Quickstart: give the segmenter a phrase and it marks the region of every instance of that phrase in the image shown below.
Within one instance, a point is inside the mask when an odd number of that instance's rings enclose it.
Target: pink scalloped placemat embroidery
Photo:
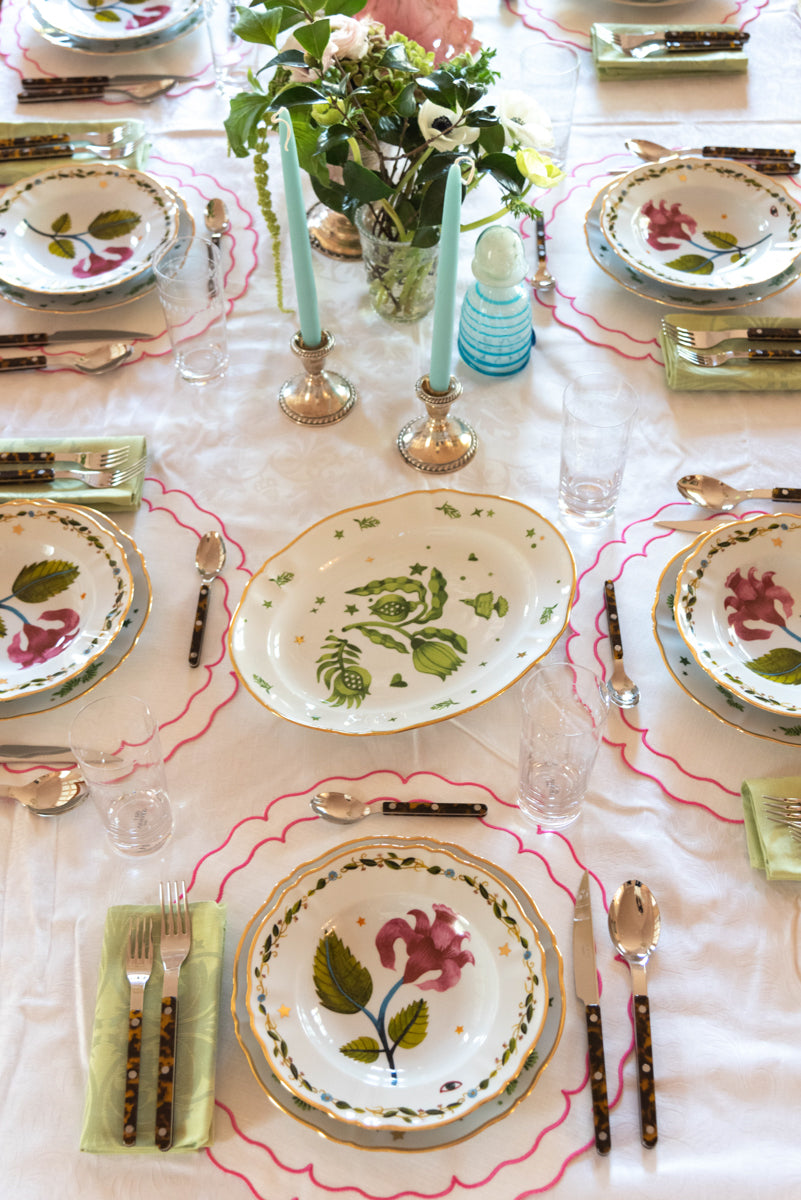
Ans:
[[[454,1147],[404,1155],[378,1154],[323,1140],[318,1133],[276,1110],[265,1095],[246,1103],[253,1086],[242,1088],[240,1074],[248,1069],[243,1055],[236,1071],[227,1069],[217,1086],[218,1136],[207,1156],[218,1169],[240,1179],[252,1196],[269,1200],[339,1196],[345,1200],[424,1200],[463,1196],[491,1186],[510,1200],[550,1189],[564,1176],[574,1158],[596,1152],[586,1133],[591,1127],[588,1070],[583,1056],[573,1078],[564,1078],[563,1040],[529,1096],[502,1121]],[[312,814],[308,801],[316,791],[326,788],[382,799],[484,800],[490,808],[486,819],[460,823],[451,840],[510,871],[531,894],[550,927],[569,928],[573,915],[574,890],[584,866],[568,837],[543,833],[520,818],[516,805],[502,800],[483,783],[451,781],[438,774],[420,771],[406,777],[395,771],[372,771],[357,777],[321,778],[304,789],[270,799],[261,810],[235,823],[221,844],[202,856],[193,869],[190,886],[227,904],[230,938],[235,941],[274,885],[303,863],[354,838],[384,833],[408,837],[443,835],[442,827],[404,826],[402,818],[382,818],[380,827],[339,829]],[[610,1108],[615,1108],[622,1094],[622,1068],[632,1049],[633,1041],[616,1063],[606,1050]],[[573,988],[570,970],[565,971],[566,1030],[572,1022]],[[601,883],[593,875],[593,890],[599,887],[604,910],[608,905]],[[613,960],[599,956],[599,968]]]

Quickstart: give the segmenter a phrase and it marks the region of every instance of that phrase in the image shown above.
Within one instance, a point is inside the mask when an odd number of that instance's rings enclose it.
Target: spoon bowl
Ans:
[[[370,805],[350,795],[336,791],[322,791],[314,796],[309,803],[316,814],[326,820],[339,824],[351,824],[371,815],[387,815],[437,817],[482,817],[487,815],[487,806],[481,803],[451,804],[418,800],[407,802],[395,800],[385,800],[380,804]]]
[[[226,207],[221,198],[215,197],[208,201],[205,213],[205,225],[212,242],[219,247],[222,236],[230,230],[231,224]]]
[[[608,922],[610,937],[619,954],[628,962],[631,973],[639,1089],[641,1136],[642,1144],[649,1148],[655,1146],[657,1139],[657,1128],[649,1002],[647,993],[646,966],[660,936],[661,918],[657,903],[649,888],[639,880],[628,880],[616,891],[609,905]]]
[[[88,794],[88,787],[77,769],[70,769],[51,773],[41,776],[27,784],[7,785],[0,788],[0,799],[13,799],[40,816],[54,816],[70,810],[83,802]]]
[[[790,498],[781,494],[790,489],[747,489],[739,490],[713,477],[700,474],[689,474],[678,480],[677,487],[682,496],[701,506],[728,512],[743,500],[756,498],[763,499],[771,499]]]

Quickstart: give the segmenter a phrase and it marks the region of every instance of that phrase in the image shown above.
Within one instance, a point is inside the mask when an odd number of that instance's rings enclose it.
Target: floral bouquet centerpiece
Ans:
[[[307,7],[302,0],[258,0],[249,8],[240,8],[236,32],[243,40],[274,46],[276,54],[251,80],[251,91],[234,96],[225,126],[233,153],[242,157],[254,150],[260,204],[274,239],[275,262],[277,228],[267,185],[266,144],[278,109],[286,107],[292,121],[301,169],[307,171],[316,196],[323,203],[358,226],[366,259],[367,239],[419,252],[413,262],[432,258],[421,253],[438,244],[447,173],[453,161],[460,161],[465,195],[490,175],[500,191],[500,205],[489,215],[462,228],[473,228],[506,215],[533,215],[536,211],[524,198],[533,186],[551,187],[564,175],[542,152],[553,142],[549,118],[535,101],[518,91],[501,94],[497,108],[485,98],[500,76],[492,67],[493,51],[467,52],[437,66],[434,54],[398,32],[390,33],[372,18],[355,18],[365,0],[325,0],[321,8]],[[434,274],[436,263],[397,270],[382,263],[372,298],[385,301],[385,315],[410,320],[417,285]]]

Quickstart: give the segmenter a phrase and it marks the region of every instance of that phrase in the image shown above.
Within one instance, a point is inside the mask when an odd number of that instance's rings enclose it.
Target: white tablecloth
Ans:
[[[148,170],[180,190],[199,227],[208,197],[224,196],[234,225],[226,250],[231,366],[223,382],[199,392],[177,380],[165,337],[139,346],[134,362],[103,378],[21,372],[2,381],[3,428],[7,436],[144,433],[151,453],[141,509],[118,517],[147,557],[154,607],[135,652],[92,695],[129,690],[146,697],[162,726],[177,831],[162,853],[134,862],[113,855],[90,803],[49,822],[7,802],[0,807],[2,926],[0,944],[0,1175],[3,1194],[18,1200],[152,1196],[324,1200],[563,1197],[750,1198],[757,1189],[781,1200],[799,1195],[801,892],[797,883],[769,883],[748,864],[739,795],[743,778],[801,774],[801,752],[791,742],[751,736],[697,704],[664,663],[650,615],[662,571],[689,539],[653,527],[653,517],[702,515],[675,491],[680,475],[702,470],[744,487],[794,483],[799,422],[796,393],[677,393],[666,389],[656,334],[663,308],[619,287],[588,256],[581,222],[609,170],[631,164],[623,138],[638,134],[669,144],[801,145],[797,82],[801,68],[801,24],[790,1],[631,6],[524,0],[503,7],[477,0],[462,6],[511,78],[521,49],[539,34],[579,46],[581,71],[566,183],[542,198],[557,292],[533,305],[537,343],[527,370],[509,380],[480,377],[455,359],[464,390],[458,409],[476,428],[480,445],[472,464],[445,479],[416,474],[397,454],[396,433],[419,409],[413,384],[428,367],[430,321],[413,330],[390,328],[370,312],[360,266],[314,257],[322,322],[337,338],[330,362],[358,386],[359,404],[343,423],[318,430],[296,426],[278,409],[277,390],[298,368],[289,344],[298,321],[276,310],[270,247],[258,212],[250,162],[227,157],[222,123],[227,107],[212,89],[202,30],[122,69],[199,71],[199,81],[142,109],[120,103],[62,105],[63,117],[144,115],[153,141]],[[226,649],[225,629],[251,573],[296,535],[330,512],[434,486],[515,498],[559,524],[556,496],[561,393],[579,367],[598,363],[621,370],[640,394],[640,413],[615,521],[596,536],[564,531],[579,568],[576,604],[560,650],[606,674],[610,664],[601,584],[615,578],[627,663],[643,692],[638,709],[612,713],[582,817],[564,833],[538,832],[514,807],[521,685],[452,720],[389,736],[350,738],[285,722],[261,707],[238,681]],[[307,800],[323,783],[369,797],[484,798],[491,808],[485,825],[435,831],[511,871],[536,899],[565,957],[565,1023],[558,1049],[533,1092],[509,1116],[457,1147],[420,1154],[372,1154],[324,1138],[268,1101],[237,1042],[229,1009],[234,956],[242,929],[278,881],[349,834],[312,818]],[[92,1156],[78,1150],[103,922],[110,904],[154,902],[159,879],[186,878],[191,899],[225,901],[228,920],[218,1062],[215,1142],[192,1155]],[[598,83],[587,48],[590,22],[734,22],[750,31],[748,74]],[[607,939],[605,907],[618,884],[631,877],[646,880],[662,906],[662,936],[649,969],[659,1133],[655,1151],[640,1146],[628,970]],[[612,1153],[602,1160],[593,1149],[584,1016],[572,986],[572,903],[583,868],[590,870],[612,1114]],[[20,121],[42,115],[14,104],[19,78],[42,69],[87,73],[107,64],[51,47],[26,28],[21,0],[6,0],[0,21],[4,111]],[[222,530],[230,552],[221,583],[214,586],[203,665],[194,672],[185,661],[199,580],[192,564],[197,537],[208,527]],[[0,741],[63,742],[80,699],[46,714],[0,721]],[[78,317],[43,316],[3,303],[2,331],[77,326]],[[164,332],[158,304],[152,297],[106,315],[121,326]],[[797,286],[744,313],[798,314]],[[398,818],[356,827],[355,835],[410,834]],[[459,295],[470,283],[471,240],[464,238]],[[271,180],[279,217],[285,216],[276,159]],[[294,295],[287,244],[282,255],[289,303]]]

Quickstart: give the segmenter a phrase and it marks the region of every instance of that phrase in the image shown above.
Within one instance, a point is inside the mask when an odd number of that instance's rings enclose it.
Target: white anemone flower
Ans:
[[[543,107],[535,100],[522,91],[507,91],[501,95],[498,105],[498,115],[505,132],[507,145],[511,147],[529,147],[535,149],[546,149],[554,145],[554,139],[551,119]]]
[[[418,112],[418,123],[422,136],[434,149],[444,151],[456,150],[461,146],[469,145],[477,140],[480,130],[462,125],[454,128],[460,120],[463,114],[461,109],[452,110],[435,104],[431,101],[425,99]]]

